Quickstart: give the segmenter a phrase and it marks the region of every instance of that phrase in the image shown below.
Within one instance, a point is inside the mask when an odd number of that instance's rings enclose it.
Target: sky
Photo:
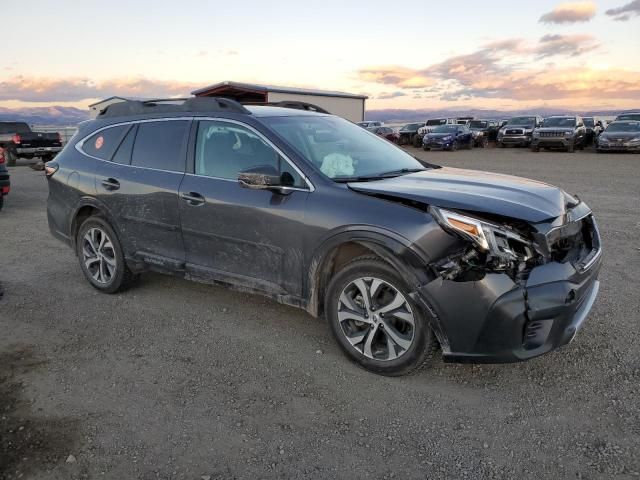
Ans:
[[[147,97],[183,96],[196,88],[227,80],[334,90],[368,95],[367,109],[486,108],[507,110],[541,106],[583,109],[640,108],[640,0],[612,0],[565,2],[550,0],[515,2],[511,0],[405,1],[399,2],[368,0],[305,2],[285,0],[274,2],[246,0],[242,1],[71,1],[3,0],[3,52],[0,56],[0,107],[22,107],[59,105],[85,108],[95,101],[113,95]]]

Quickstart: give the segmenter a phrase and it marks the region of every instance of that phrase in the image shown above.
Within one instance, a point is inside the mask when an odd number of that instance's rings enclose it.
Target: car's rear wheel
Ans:
[[[332,279],[327,291],[325,309],[331,330],[339,345],[350,358],[366,369],[380,374],[394,376],[410,373],[427,362],[432,357],[437,344],[435,337],[419,306],[409,296],[410,290],[399,274],[388,264],[374,257],[361,257],[349,263]]]
[[[76,250],[83,273],[93,287],[105,293],[114,293],[126,289],[134,280],[135,276],[126,264],[121,246],[117,237],[111,226],[104,218],[97,216],[92,216],[83,222],[78,231],[76,239]]]

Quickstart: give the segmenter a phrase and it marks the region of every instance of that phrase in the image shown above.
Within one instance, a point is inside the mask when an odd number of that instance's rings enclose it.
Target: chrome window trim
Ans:
[[[315,187],[309,179],[288,156],[284,154],[280,148],[279,148],[260,132],[253,127],[243,122],[232,119],[217,117],[197,117],[193,119],[198,121],[203,120],[225,122],[235,124],[243,127],[249,130],[257,136],[278,153],[296,172],[304,180],[308,187],[308,189],[293,187],[281,187],[283,189],[314,192],[315,191]],[[204,175],[194,173],[190,175],[206,178],[212,178],[232,181],[237,183],[237,179],[229,179]]]

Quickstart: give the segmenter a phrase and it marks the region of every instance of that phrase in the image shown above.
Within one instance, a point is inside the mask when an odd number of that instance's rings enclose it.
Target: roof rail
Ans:
[[[247,114],[251,114],[251,112],[239,103],[231,99],[219,97],[191,97],[183,98],[156,99],[144,101],[138,101],[132,100],[120,102],[109,105],[98,114],[98,118],[103,118],[127,116],[139,115],[153,113],[186,112],[201,112],[224,111]]]
[[[246,105],[267,106],[273,106],[277,107],[294,109],[310,111],[327,114],[331,114],[328,111],[316,105],[309,103],[297,101],[292,101],[284,100],[286,101],[272,102],[242,102]]]

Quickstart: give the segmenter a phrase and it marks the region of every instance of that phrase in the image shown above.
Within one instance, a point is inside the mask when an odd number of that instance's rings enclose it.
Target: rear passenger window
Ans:
[[[120,143],[127,130],[130,128],[130,125],[124,125],[120,126],[116,126],[105,129],[95,134],[83,142],[82,150],[88,155],[105,160],[110,160]]]
[[[137,126],[134,125],[129,131],[124,139],[121,143],[113,157],[112,162],[120,164],[129,165],[131,161],[132,152]]]
[[[184,172],[185,166],[185,160],[182,153],[182,149],[189,122],[182,120],[170,121],[148,122],[139,124],[133,148],[131,165],[140,167],[179,172]]]

